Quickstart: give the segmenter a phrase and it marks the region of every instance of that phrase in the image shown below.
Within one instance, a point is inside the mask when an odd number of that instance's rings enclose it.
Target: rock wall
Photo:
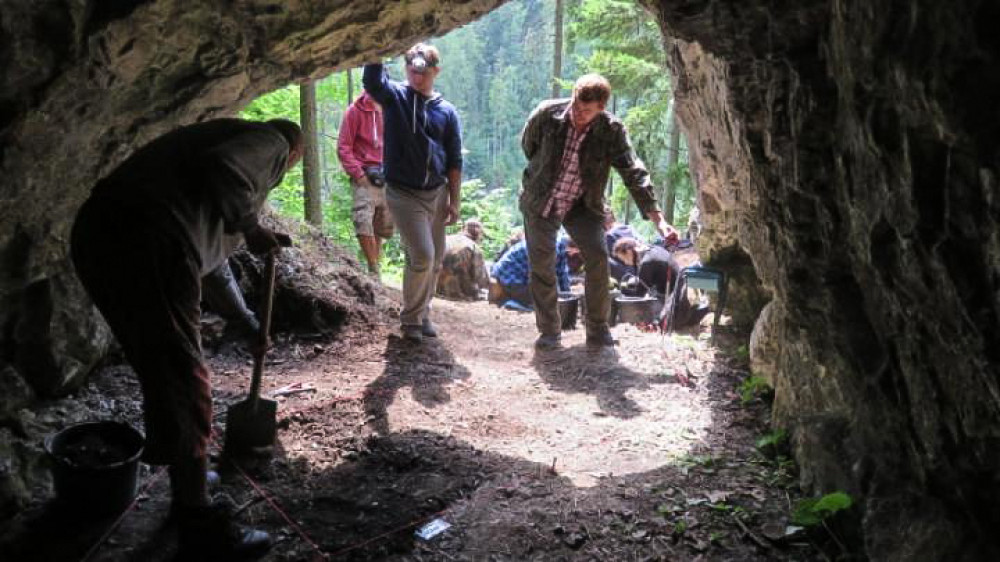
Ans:
[[[92,0],[76,2],[3,0],[0,22],[0,368],[10,368],[41,396],[58,396],[76,388],[110,343],[110,334],[89,305],[67,259],[68,231],[76,211],[94,183],[138,146],[179,125],[234,113],[258,95],[303,78],[320,76],[381,55],[397,54],[418,40],[469,21],[500,4],[500,0],[462,0],[265,2],[138,0],[111,2]]]
[[[679,112],[697,160],[706,221],[714,248],[737,244],[746,249],[777,305],[753,340],[774,356],[754,362],[775,382],[775,422],[791,429],[804,484],[822,493],[842,488],[861,500],[866,553],[875,560],[982,560],[999,558],[993,529],[1000,519],[1000,241],[997,185],[1000,114],[994,109],[1000,84],[1000,44],[992,25],[1000,19],[1000,4],[978,1],[812,0],[794,3],[663,0],[643,2],[660,18],[678,83]]]

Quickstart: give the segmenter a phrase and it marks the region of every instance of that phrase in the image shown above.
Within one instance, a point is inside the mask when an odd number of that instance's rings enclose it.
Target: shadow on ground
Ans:
[[[541,379],[547,383],[552,390],[567,393],[582,393],[594,395],[603,414],[625,419],[637,417],[643,413],[642,408],[626,394],[633,389],[646,389],[651,384],[677,383],[674,379],[665,377],[652,378],[620,364],[617,351],[613,348],[589,348],[585,344],[548,351],[536,350],[531,363]]]
[[[388,409],[402,389],[409,387],[415,401],[429,409],[451,401],[447,386],[470,377],[468,369],[458,364],[453,354],[437,338],[427,338],[421,343],[416,344],[394,335],[390,335],[383,355],[387,364],[382,375],[367,385],[364,391],[364,408],[374,432],[383,435],[390,433],[389,421],[387,415]]]

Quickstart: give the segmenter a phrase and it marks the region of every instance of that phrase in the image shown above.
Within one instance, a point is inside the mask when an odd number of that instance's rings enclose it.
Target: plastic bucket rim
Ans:
[[[96,421],[79,423],[68,426],[54,433],[47,435],[43,442],[44,450],[52,460],[62,465],[76,470],[105,471],[114,470],[130,464],[136,463],[141,457],[145,448],[145,436],[137,429],[127,423],[114,421]],[[81,431],[89,427],[96,427],[98,426],[113,426],[124,428],[133,433],[138,439],[138,447],[136,452],[124,460],[97,467],[82,467],[70,462],[63,456],[54,451],[55,440],[72,430]]]

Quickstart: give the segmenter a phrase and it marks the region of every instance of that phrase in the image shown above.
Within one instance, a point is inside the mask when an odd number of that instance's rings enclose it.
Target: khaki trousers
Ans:
[[[435,292],[436,282],[445,254],[445,222],[449,199],[447,190],[442,186],[429,191],[414,190],[390,184],[386,188],[386,201],[404,248],[405,262],[403,281],[403,308],[400,314],[401,325],[421,325],[428,313],[431,300]]]
[[[586,327],[588,333],[606,328],[610,306],[608,256],[602,216],[592,213],[579,201],[570,210],[562,220],[524,214],[525,234],[531,268],[529,287],[534,303],[537,330],[544,335],[552,335],[561,333],[561,320],[558,310],[558,291],[556,271],[556,239],[560,226],[564,226],[570,236],[580,249],[584,260],[585,274]]]

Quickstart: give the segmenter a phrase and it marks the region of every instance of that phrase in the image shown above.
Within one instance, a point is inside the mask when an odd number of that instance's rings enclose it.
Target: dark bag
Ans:
[[[382,168],[379,166],[374,166],[370,167],[365,167],[364,171],[370,183],[376,187],[384,187],[385,183],[385,179]]]

